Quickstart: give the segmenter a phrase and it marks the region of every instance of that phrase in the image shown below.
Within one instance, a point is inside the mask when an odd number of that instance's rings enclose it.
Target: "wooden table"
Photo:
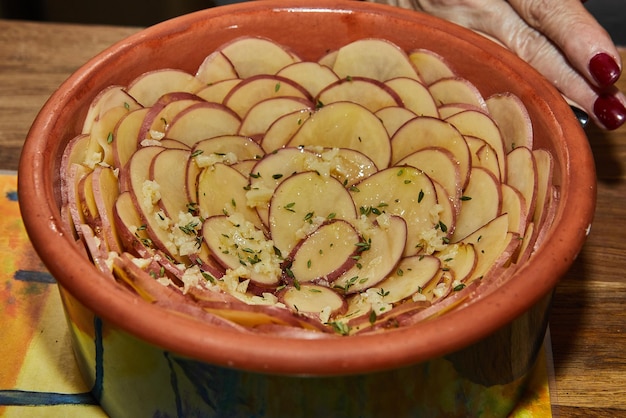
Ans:
[[[556,380],[554,398],[555,410],[560,417],[609,417],[626,416],[626,161],[626,126],[614,132],[602,132],[592,127],[588,129],[588,136],[596,158],[598,177],[598,201],[596,217],[591,234],[582,252],[569,273],[557,287],[550,324]],[[67,76],[95,54],[120,39],[136,32],[137,28],[32,23],[0,20],[0,169],[16,170],[23,141],[33,120],[45,101]],[[626,92],[626,75],[620,81],[621,89]],[[626,48],[621,54],[626,63]]]

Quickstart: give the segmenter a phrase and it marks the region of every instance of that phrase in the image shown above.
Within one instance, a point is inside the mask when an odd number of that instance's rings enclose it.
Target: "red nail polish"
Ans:
[[[615,83],[620,78],[621,71],[615,60],[609,55],[605,53],[598,53],[590,60],[589,67],[589,71],[600,87],[606,87]]]
[[[612,130],[621,126],[626,120],[626,109],[620,101],[616,97],[606,94],[608,95],[600,95],[594,104],[594,113],[598,119],[607,129]]]

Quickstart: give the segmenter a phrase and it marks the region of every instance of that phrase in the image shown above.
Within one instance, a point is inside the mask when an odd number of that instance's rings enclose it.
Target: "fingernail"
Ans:
[[[572,110],[575,116],[576,117],[583,128],[586,127],[589,121],[589,115],[584,111],[576,106],[570,105],[570,107]]]
[[[621,71],[615,60],[609,55],[605,53],[597,53],[590,61],[589,66],[589,70],[591,74],[600,87],[606,87],[615,83],[620,78]]]
[[[598,97],[594,104],[594,113],[598,119],[607,129],[612,130],[621,126],[626,120],[626,109],[622,103],[615,97],[611,95],[606,94]]]

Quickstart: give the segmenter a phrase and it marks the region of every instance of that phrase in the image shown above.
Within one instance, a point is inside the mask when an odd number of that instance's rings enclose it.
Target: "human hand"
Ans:
[[[484,34],[500,42],[539,71],[567,98],[588,113],[598,126],[610,130],[618,128],[626,121],[626,98],[614,85],[620,76],[622,65],[619,54],[609,35],[585,8],[579,0],[369,0],[423,11]]]

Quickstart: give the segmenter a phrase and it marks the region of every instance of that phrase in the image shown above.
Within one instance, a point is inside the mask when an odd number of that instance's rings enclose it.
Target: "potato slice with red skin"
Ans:
[[[195,73],[195,77],[200,81],[206,85],[217,83],[224,80],[237,79],[238,75],[231,61],[220,51],[215,51],[206,56],[206,57],[200,65]]]
[[[462,243],[457,244],[453,244],[440,251],[439,251],[434,255],[440,259],[442,266],[442,268],[452,273],[455,281],[456,282],[464,283],[470,276],[476,267],[477,257],[476,250],[472,244]]]
[[[99,92],[90,104],[85,118],[81,132],[85,134],[91,132],[93,123],[98,120],[109,110],[114,107],[123,107],[131,111],[142,107],[125,91],[124,86],[112,85]]]
[[[506,173],[502,174],[500,171],[500,164],[498,156],[492,146],[482,139],[473,136],[465,135],[465,139],[470,150],[472,161],[472,166],[484,168],[491,172],[500,182],[506,175]]]
[[[486,104],[490,114],[500,129],[504,143],[504,148],[507,153],[516,148],[522,146],[532,149],[533,145],[533,129],[531,120],[527,110],[520,98],[513,93],[507,92],[492,95],[486,99]]]
[[[518,147],[506,155],[506,162],[507,178],[506,183],[513,187],[521,193],[524,199],[525,206],[524,211],[531,220],[536,207],[538,187],[537,170],[534,154],[531,150],[525,147]]]
[[[435,101],[428,88],[416,79],[404,77],[399,77],[385,81],[385,85],[398,94],[404,107],[410,110],[417,115],[424,116],[439,117],[439,112]]]
[[[179,212],[187,212],[189,202],[186,188],[187,168],[187,162],[191,154],[189,150],[173,149],[165,149],[154,157],[150,169],[150,179],[160,185],[161,198],[158,203],[158,205],[170,219],[178,219]]]
[[[329,67],[310,61],[301,61],[286,66],[276,73],[276,75],[290,79],[297,83],[306,89],[312,97],[316,97],[319,92],[325,87],[340,79]]]
[[[392,42],[382,39],[371,38],[354,41],[339,48],[332,67],[333,71],[341,78],[362,76],[374,79],[380,81],[385,81],[393,78],[400,77],[419,78],[415,68],[404,51]]]
[[[222,103],[227,94],[238,84],[243,80],[237,78],[232,79],[224,80],[208,85],[195,93],[199,97],[203,99],[208,102]]]
[[[308,283],[297,286],[288,286],[284,288],[277,294],[279,301],[295,312],[311,316],[319,320],[325,322],[345,312],[347,308],[347,304],[343,297],[334,290],[324,286]]]
[[[416,151],[427,148],[436,147],[444,148],[451,152],[458,165],[460,180],[460,186],[464,188],[469,178],[469,172],[471,164],[471,156],[466,142],[463,136],[454,126],[447,122],[436,118],[426,117],[417,117],[405,123],[391,138],[392,156],[392,165]]]
[[[396,165],[401,166],[407,165],[415,167],[421,170],[433,180],[437,182],[444,188],[455,207],[460,208],[458,203],[462,193],[460,175],[458,165],[453,155],[448,149],[441,147],[432,147],[419,150],[411,154],[399,161]]]
[[[467,103],[484,110],[487,109],[485,101],[480,92],[476,87],[466,79],[461,77],[449,77],[440,79],[428,85],[429,90],[438,106],[454,103]]]
[[[114,210],[115,202],[119,193],[119,186],[117,177],[112,168],[108,167],[98,166],[93,170],[92,181],[92,190],[94,202],[95,202],[100,220],[101,229],[97,231],[100,238],[103,238],[109,251],[121,253],[123,246],[119,239],[119,235],[114,220]]]
[[[372,112],[375,112],[383,108],[391,106],[399,106],[404,105],[399,94],[384,83],[373,79],[361,77],[350,77],[348,78],[340,79],[322,89],[313,101],[319,105],[326,105],[337,102],[350,102],[359,104]]]
[[[144,120],[137,138],[139,142],[145,139],[161,139],[166,131],[169,125],[176,115],[185,109],[195,104],[204,102],[204,100],[194,94],[186,92],[174,92],[167,93],[160,97],[149,109],[149,111]]]
[[[85,223],[93,228],[97,227],[100,228],[101,226],[97,207],[93,193],[93,171],[87,173],[79,180],[78,185],[79,208],[81,209]]]
[[[433,219],[432,210],[437,203],[437,194],[434,185],[430,178],[417,168],[409,166],[391,167],[380,171],[368,177],[350,189],[350,193],[358,210],[373,218],[382,212],[392,215],[402,216],[406,222],[408,230],[408,236],[404,252],[405,256],[416,254],[421,248],[422,234],[438,225],[438,221]]]
[[[298,97],[275,97],[260,101],[248,110],[242,120],[238,134],[256,138],[259,143],[271,124],[279,118],[284,115],[299,111],[313,111],[314,105],[310,100]]]
[[[408,55],[410,60],[415,67],[421,80],[428,86],[439,79],[455,77],[456,74],[447,61],[440,55],[429,49],[417,49],[409,52]]]
[[[91,172],[91,170],[82,164],[73,163],[69,165],[69,169],[65,171],[66,179],[62,184],[63,189],[66,202],[68,221],[71,221],[70,228],[76,228],[76,236],[79,237],[81,232],[78,228],[78,225],[86,223],[86,221],[81,202],[79,190],[81,179]]]
[[[300,61],[299,57],[281,45],[267,38],[251,36],[245,36],[234,39],[217,50],[229,60],[238,76],[242,79],[252,77],[259,74],[274,74],[290,64]]]
[[[278,97],[295,97],[307,100],[312,101],[311,97],[303,87],[289,79],[274,75],[256,75],[243,80],[230,90],[224,99],[223,104],[230,108],[241,118],[256,104],[266,99]]]
[[[191,74],[179,69],[164,68],[143,73],[130,82],[126,90],[128,94],[144,107],[149,107],[155,104],[160,97],[167,93],[180,92],[186,92],[193,93],[204,87],[203,83]]]
[[[471,170],[470,178],[467,186],[463,192],[464,199],[461,203],[461,209],[457,218],[456,227],[454,232],[451,238],[452,242],[458,242],[467,236],[488,223],[495,218],[501,213],[502,197],[500,183],[489,171],[479,167],[476,167]]]
[[[474,105],[467,103],[448,103],[450,104],[445,104],[438,107],[439,117],[444,120],[453,115],[460,112],[468,110],[472,110],[486,113],[485,109],[480,108]]]
[[[509,227],[508,214],[503,214],[490,221],[463,239],[461,243],[473,245],[477,256],[476,265],[473,272],[465,281],[467,284],[476,279],[482,279],[502,255],[509,245],[513,240],[514,235],[508,232]],[[515,234],[517,243],[518,247],[520,242]]]
[[[496,153],[499,165],[500,172],[503,180],[505,180],[506,173],[505,162],[506,154],[504,150],[504,143],[502,136],[498,127],[494,120],[488,115],[482,112],[472,110],[469,110],[452,115],[445,120],[452,124],[464,135],[477,137],[482,139],[490,145]]]
[[[115,127],[113,135],[112,149],[114,162],[114,167],[124,167],[133,154],[137,149],[139,145],[138,139],[145,119],[151,108],[141,108],[128,113],[120,119]]]
[[[327,283],[332,281],[356,264],[356,258],[361,240],[361,237],[353,225],[346,221],[338,219],[334,219],[323,224],[297,244],[286,259],[284,264],[290,272],[286,278],[288,282],[303,283],[321,281]]]
[[[407,237],[407,224],[404,219],[398,216],[389,216],[384,226],[377,223],[366,231],[360,231],[364,240],[360,243],[357,264],[346,271],[331,283],[331,286],[346,295],[363,291],[369,288],[375,287],[391,273],[401,259],[404,251]]]
[[[204,222],[202,229],[202,236],[214,258],[224,267],[239,272],[242,267],[246,270],[246,277],[261,287],[272,288],[278,285],[281,279],[280,268],[280,259],[275,252],[271,241],[266,240],[262,231],[254,228],[251,223],[241,223],[239,217],[232,218],[225,215],[218,215],[207,218]]]
[[[300,128],[305,121],[314,113],[309,110],[301,110],[281,116],[270,125],[260,141],[262,147],[266,153],[270,153],[286,146],[294,135]]]
[[[335,102],[321,108],[306,119],[300,128],[289,141],[288,146],[292,147],[307,146],[318,146],[332,148],[348,148],[359,151],[372,160],[379,169],[388,167],[391,155],[391,148],[388,134],[382,122],[371,112],[361,105],[350,102]]]
[[[274,244],[283,255],[287,255],[306,234],[308,229],[314,227],[316,223],[329,219],[342,219],[350,221],[357,219],[356,209],[350,194],[339,181],[331,177],[324,177],[315,172],[305,172],[292,175],[278,185],[270,201],[269,218],[269,228]]]
[[[518,190],[504,183],[501,184],[502,190],[502,213],[507,213],[509,216],[509,232],[513,232],[523,236],[526,229],[526,225],[528,221],[528,217],[525,200],[522,194]]]
[[[241,124],[241,120],[236,114],[226,107],[217,103],[205,102],[201,102],[188,107],[179,113],[173,118],[165,132],[166,137],[178,140],[186,144],[191,147],[199,141],[209,138],[226,135],[235,135],[239,130]]]
[[[114,140],[114,130],[119,120],[130,111],[122,106],[111,108],[101,115],[100,119],[95,120],[91,127],[89,134],[90,141],[85,152],[86,164],[91,167],[96,163],[102,162],[108,165],[114,165],[114,160],[112,143]],[[100,159],[93,158],[100,152]]]
[[[381,289],[382,301],[386,303],[394,304],[409,298],[426,286],[432,280],[436,277],[441,267],[441,262],[437,257],[428,255],[416,255],[402,258],[393,272],[382,281],[375,286]]]
[[[552,175],[554,163],[554,159],[551,153],[544,149],[535,149],[533,152],[537,169],[537,189],[535,209],[532,220],[536,225],[542,225],[547,211],[545,208],[547,203],[551,201],[550,193],[552,192]]]
[[[400,127],[410,120],[416,117],[417,115],[405,107],[391,106],[378,110],[375,114],[382,122],[390,137],[391,138]]]
[[[136,206],[135,200],[129,191],[121,193],[116,199],[113,216],[113,222],[115,223],[117,232],[120,241],[124,243],[124,247],[125,251],[130,251],[134,255],[144,258],[152,256],[154,252],[152,242],[147,232],[142,219]]]
[[[227,214],[228,215],[238,212],[242,214],[246,220],[252,223],[258,228],[262,229],[263,225],[255,210],[247,205],[246,191],[249,180],[235,169],[225,164],[218,163],[214,165],[203,169],[198,178],[197,193],[197,199],[199,214],[205,219],[212,216]]]
[[[144,147],[135,152],[129,162],[126,168],[122,173],[127,173],[128,179],[129,190],[142,221],[142,228],[145,224],[145,229],[154,247],[160,249],[170,257],[174,258],[177,262],[188,263],[187,257],[179,255],[177,249],[171,241],[169,229],[166,224],[170,223],[155,201],[156,196],[153,196],[146,188],[146,184],[151,181],[150,174],[153,159],[161,152],[165,150],[163,147]]]

